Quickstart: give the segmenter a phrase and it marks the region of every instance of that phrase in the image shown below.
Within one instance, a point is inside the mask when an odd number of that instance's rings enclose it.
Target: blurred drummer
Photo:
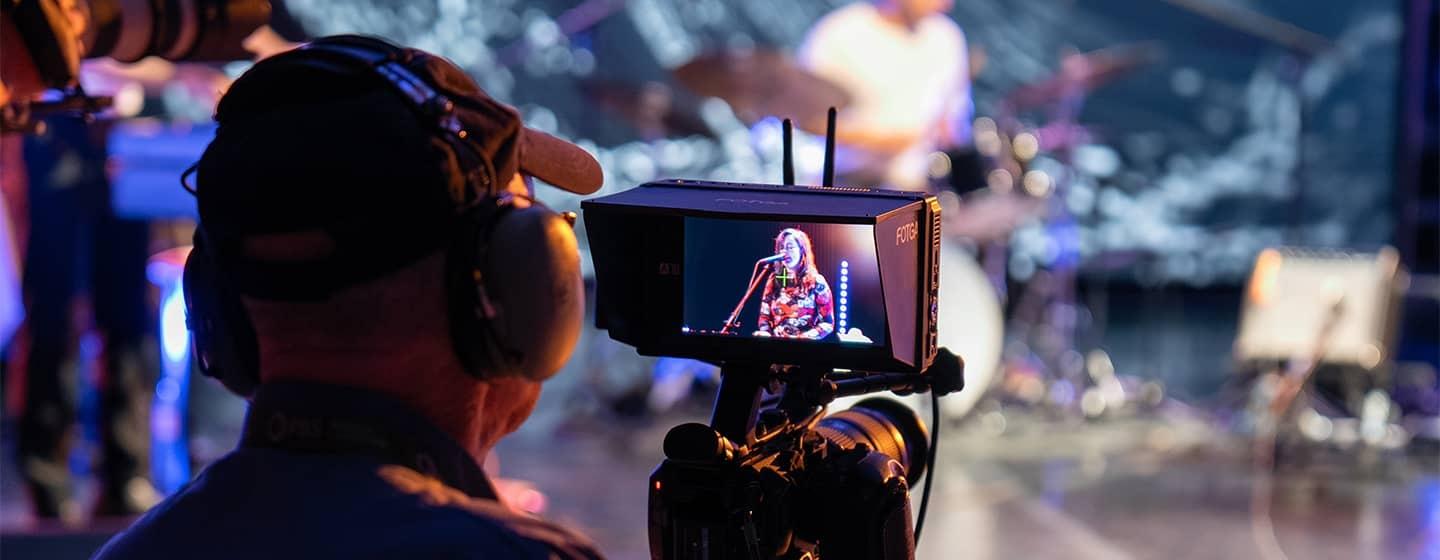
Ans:
[[[813,73],[832,81],[847,91],[851,102],[838,113],[836,171],[838,184],[874,186],[878,185],[909,190],[927,189],[929,155],[939,149],[969,145],[972,104],[966,40],[961,28],[947,15],[953,0],[872,0],[858,2],[836,10],[817,21],[798,51],[800,63]],[[808,130],[824,130],[807,122]]]

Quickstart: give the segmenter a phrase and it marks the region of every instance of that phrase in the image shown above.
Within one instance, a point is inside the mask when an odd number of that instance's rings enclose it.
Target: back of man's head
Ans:
[[[418,103],[385,71],[332,50],[307,48],[278,55],[256,65],[231,87],[217,109],[218,132],[198,165],[197,188],[201,235],[227,289],[244,299],[244,318],[258,342],[256,379],[307,379],[432,397],[494,382],[493,376],[507,373],[535,383],[557,371],[575,344],[582,309],[578,254],[572,232],[552,213],[529,207],[524,176],[534,174],[573,192],[588,193],[599,187],[599,165],[573,145],[523,127],[516,111],[489,98],[453,64],[429,54],[376,42],[379,49],[393,49],[389,67],[412,73],[455,107],[437,115]],[[518,356],[519,365],[509,372],[468,355],[469,345],[483,343]],[[369,48],[368,39],[340,38],[339,45]],[[485,338],[456,325],[482,324]]]

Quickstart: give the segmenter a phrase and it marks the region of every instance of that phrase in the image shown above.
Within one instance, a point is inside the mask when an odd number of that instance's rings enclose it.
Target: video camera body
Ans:
[[[649,479],[649,534],[652,559],[753,559],[762,558],[913,559],[914,549],[908,481],[923,475],[930,452],[925,426],[907,406],[890,399],[866,399],[847,411],[824,417],[824,407],[814,404],[814,388],[824,386],[823,374],[799,370],[784,372],[791,377],[778,404],[762,411],[751,435],[737,443],[713,428],[696,422],[677,426],[666,435],[664,460]],[[717,411],[745,406],[733,392],[717,401]]]
[[[826,405],[836,398],[882,391],[951,393],[963,387],[961,360],[936,346],[940,227],[939,204],[932,195],[864,188],[749,184],[667,180],[581,203],[596,272],[597,325],[643,354],[696,358],[722,365],[722,381],[710,424],[691,423],[675,427],[665,437],[665,458],[649,480],[650,557],[657,559],[800,558],[913,559],[914,545],[908,489],[933,458],[931,435],[913,411],[893,399],[866,399],[851,409],[826,417]]]

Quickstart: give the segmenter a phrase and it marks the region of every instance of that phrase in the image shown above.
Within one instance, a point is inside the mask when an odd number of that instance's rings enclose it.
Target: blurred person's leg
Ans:
[[[74,401],[66,378],[66,357],[71,348],[71,303],[76,290],[76,270],[80,256],[79,237],[83,215],[72,190],[50,188],[38,182],[30,191],[31,226],[24,270],[24,284],[27,302],[26,335],[18,346],[17,373],[24,376],[17,445],[19,464],[31,494],[36,515],[43,518],[57,518],[72,499],[72,483],[67,458],[75,421]]]
[[[0,135],[0,198],[4,199],[7,213],[0,217],[1,228],[9,230],[15,253],[13,280],[17,284],[21,282],[21,273],[28,236],[28,197],[26,192],[28,183],[24,170],[23,147],[23,138],[17,135]],[[19,375],[12,375],[16,367],[22,324],[16,324],[17,329],[8,340],[0,340],[0,385],[4,392],[3,405],[4,433],[3,438],[13,444],[15,440],[13,421],[18,413],[21,394],[18,386]],[[12,304],[18,311],[23,301],[22,297]]]
[[[98,219],[94,232],[94,264],[91,290],[97,326],[104,340],[99,380],[100,410],[98,415],[102,462],[98,469],[101,493],[95,512],[100,515],[121,515],[142,512],[159,500],[148,478],[149,408],[159,369],[157,344],[153,334],[153,315],[148,301],[145,271],[149,240],[148,226],[145,222],[104,216]]]
[[[5,374],[9,347],[23,317],[23,310],[20,288],[20,265],[23,260],[25,239],[27,235],[26,184],[23,159],[22,139],[13,135],[7,135],[0,139],[0,387],[4,387]]]
[[[73,519],[76,512],[68,455],[76,432],[74,361],[75,338],[71,318],[74,297],[79,289],[82,265],[94,254],[86,233],[95,229],[95,218],[107,209],[109,194],[106,172],[105,130],[75,116],[47,118],[46,132],[25,137],[23,159],[28,180],[29,230],[23,275],[27,304],[28,343],[22,346],[24,396],[17,445],[21,469],[31,492],[36,515],[44,518],[65,517]]]
[[[4,200],[4,213],[0,213],[0,228],[5,234],[0,236],[12,244],[7,249],[13,250],[12,260],[0,262],[0,285],[13,284],[15,289],[0,288],[0,316],[9,311],[23,321],[23,294],[19,291],[21,266],[24,261],[24,248],[30,216],[26,204],[26,178],[24,174],[24,138],[14,134],[0,135],[0,199]],[[0,442],[6,442],[3,453],[13,453],[16,439],[16,428],[13,421],[20,410],[20,385],[15,383],[21,376],[13,376],[14,367],[13,358],[17,356],[16,346],[21,324],[14,324],[15,331],[4,331],[4,325],[0,325],[0,393],[4,393],[0,406]],[[11,457],[7,454],[4,462]]]

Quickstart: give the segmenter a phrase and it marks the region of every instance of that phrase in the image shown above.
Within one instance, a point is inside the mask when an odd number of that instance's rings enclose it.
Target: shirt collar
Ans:
[[[241,447],[282,449],[296,452],[370,457],[383,463],[404,466],[433,477],[473,497],[496,499],[495,489],[473,457],[453,439],[406,405],[380,393],[345,386],[290,382],[264,383],[256,392],[248,412],[241,441]]]

